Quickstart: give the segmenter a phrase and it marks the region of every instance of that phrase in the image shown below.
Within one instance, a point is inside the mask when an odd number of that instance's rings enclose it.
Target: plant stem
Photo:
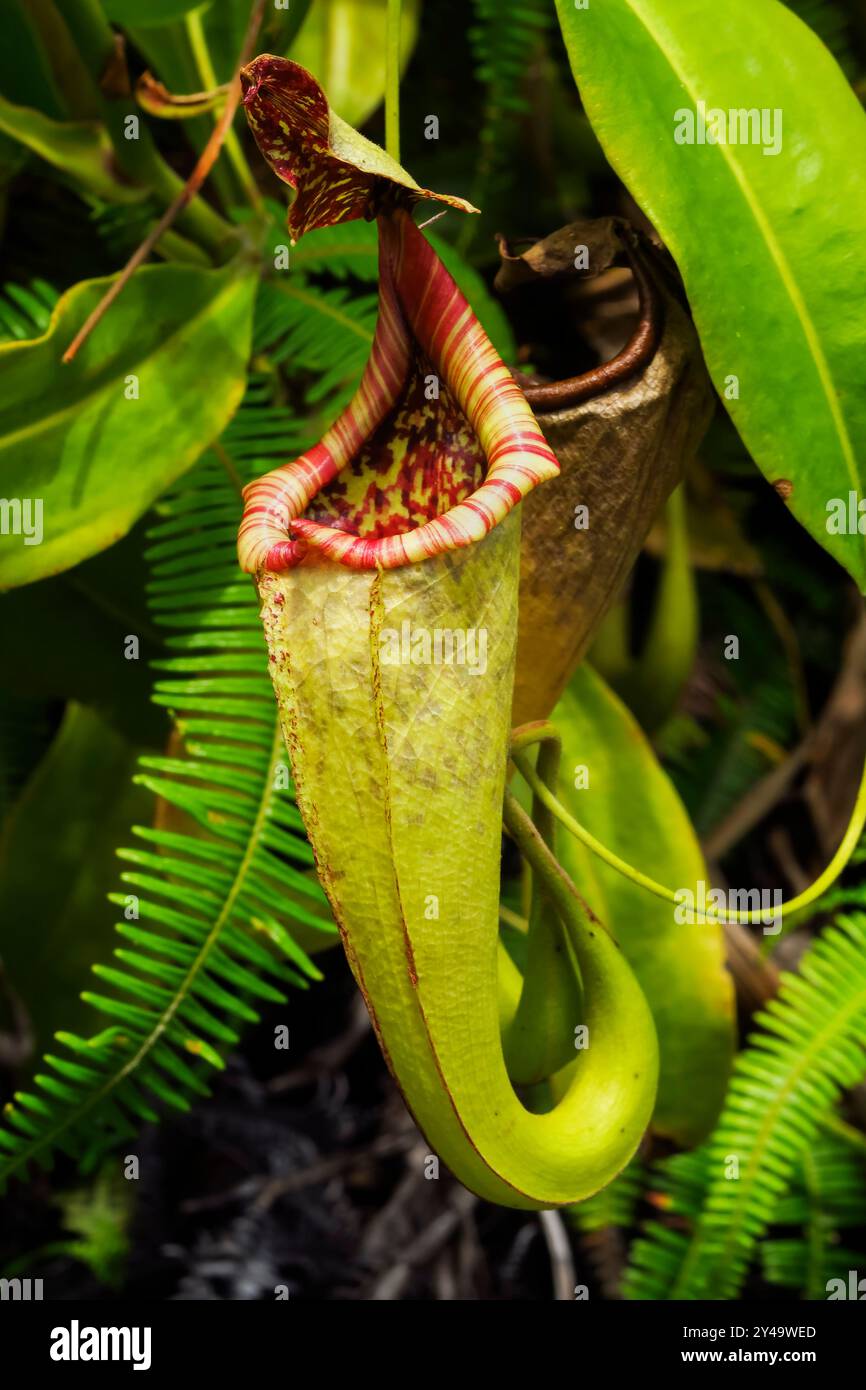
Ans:
[[[401,0],[387,0],[386,35],[386,92],[385,96],[386,152],[399,163],[400,155],[399,105],[400,65],[401,11]]]
[[[240,80],[236,71],[221,115],[191,175],[177,197],[141,244],[88,318],[63,355],[62,361],[67,364],[72,361],[83,344],[122,291],[140,265],[144,263],[161,237],[178,215],[195,197],[216,160],[231,124],[241,96]],[[265,0],[256,0],[244,40],[238,64],[238,70],[249,60],[263,15]]]
[[[185,25],[194,60],[204,89],[210,91],[215,90],[219,84],[211,60],[200,12],[194,11],[185,17]],[[263,200],[244,154],[240,141],[234,128],[230,125],[225,136],[224,149],[242,189],[256,211],[262,211]]]
[[[548,897],[543,882],[533,870],[528,917],[525,966],[515,1011],[502,1035],[503,1051],[509,1076],[515,1085],[531,1085],[559,1071],[569,1060],[574,1024],[581,1017],[583,1003],[579,975],[559,913]],[[540,745],[535,769],[548,788],[555,792],[558,781],[561,745],[554,726],[534,724],[513,732],[512,753],[533,744]],[[541,839],[554,856],[556,821],[549,810],[534,796],[531,818]]]
[[[141,123],[138,139],[125,139],[125,124],[129,115],[137,112],[126,74],[121,37],[112,30],[97,0],[65,0],[62,10],[64,21],[91,75],[117,161],[128,177],[151,191],[162,205],[169,206],[182,190],[183,183],[162,158],[146,125]],[[183,209],[180,226],[214,257],[219,258],[227,240],[233,236],[233,228],[207,203],[201,201]],[[119,64],[112,83],[106,81],[116,60]]]
[[[210,447],[219,460],[231,484],[236,491],[239,497],[243,497],[243,482],[236,464],[219,440],[214,440]]]
[[[500,903],[499,912],[499,919],[502,924],[507,925],[525,935],[528,929],[527,919],[523,916]]]
[[[619,857],[600,842],[566,810],[538,775],[523,752],[513,747],[512,760],[537,798],[569,832],[594,854],[623,876],[653,895],[669,902],[680,905],[680,891],[665,887]],[[840,845],[822,874],[802,893],[774,909],[774,915],[789,916],[813,903],[835,880],[843,870],[859,840],[866,822],[866,765],[864,765],[853,812]],[[758,923],[766,920],[766,908],[752,911],[713,912],[713,919],[722,922]],[[706,914],[694,909],[695,920],[707,920]],[[546,726],[538,725],[540,731]],[[539,738],[547,736],[541,732]]]
[[[641,722],[648,731],[658,729],[671,715],[694,662],[698,639],[698,614],[695,581],[690,559],[684,485],[680,484],[670,495],[665,506],[666,549],[650,624],[636,672]]]
[[[539,877],[556,908],[570,936],[583,930],[593,920],[571,879],[555,858],[537,828],[510,791],[506,791],[503,806],[503,822],[508,833],[535,874]]]

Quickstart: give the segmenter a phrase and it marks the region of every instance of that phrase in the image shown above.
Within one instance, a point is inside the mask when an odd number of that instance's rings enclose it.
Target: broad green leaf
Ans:
[[[0,345],[0,365],[5,387],[0,413],[0,460],[4,497],[4,533],[0,538],[0,587],[12,587],[57,573],[121,538],[167,484],[190,467],[231,418],[244,390],[256,280],[248,265],[237,261],[219,272],[184,266],[147,266],[135,275],[69,366],[61,356],[112,280],[80,282],[60,299],[46,334],[32,341]]]
[[[109,19],[118,24],[126,26],[140,25],[147,27],[159,26],[183,18],[191,12],[204,9],[211,4],[211,0],[101,0],[102,7]]]
[[[93,56],[88,47],[73,11],[82,9],[80,5],[73,7],[50,0],[7,0],[4,9],[4,53],[0,58],[0,90],[8,100],[30,107],[36,107],[50,116],[86,120],[99,118],[101,107],[99,86],[86,61]],[[43,75],[47,69],[55,96],[46,90]]]
[[[0,132],[25,146],[89,193],[112,203],[140,202],[146,191],[123,181],[116,167],[110,140],[106,131],[98,122],[82,121],[56,121],[31,107],[17,106],[0,96]]]
[[[22,0],[6,0],[3,10],[3,42],[0,46],[0,92],[8,100],[37,107],[51,117],[60,118],[64,113],[64,104],[32,14]]]
[[[0,695],[9,701],[54,702],[55,708],[71,701],[87,706],[133,744],[163,744],[168,732],[165,712],[151,701],[152,675],[148,663],[162,652],[162,634],[152,625],[143,596],[147,577],[142,524],[138,525],[117,544],[59,575],[0,594],[0,648],[5,656],[0,666]],[[127,659],[130,636],[138,638],[138,659]]]
[[[47,1045],[56,1026],[79,1027],[86,1013],[78,993],[90,983],[90,962],[108,956],[118,909],[107,902],[106,892],[117,880],[116,844],[124,839],[131,820],[148,820],[152,810],[148,793],[132,784],[136,749],[91,710],[70,703],[55,740],[23,792],[0,837],[0,954],[9,980],[28,1010],[39,1047]]]
[[[235,70],[250,18],[250,0],[195,0],[160,0],[160,4],[151,6],[147,0],[104,0],[104,7],[124,11],[129,15],[123,22],[162,80],[175,94],[205,88],[229,79]],[[285,54],[311,7],[311,0],[291,0],[287,7],[279,8],[273,3],[267,5],[257,41],[257,51]]]
[[[383,101],[385,88],[385,46],[386,0],[318,0],[312,7],[291,49],[291,58],[314,74],[327,94],[329,105],[351,126],[361,126]],[[406,0],[402,7],[401,66],[405,70],[417,39],[420,13],[420,0]]]
[[[192,4],[179,0],[163,0],[166,7],[171,3],[178,12],[179,23],[166,22],[146,0],[111,0],[111,7],[129,11],[129,17],[124,21],[135,44],[142,52],[155,73],[175,95],[206,89],[229,79],[234,72],[250,16],[250,0],[208,0]],[[311,0],[292,0],[287,8],[267,7],[258,39],[258,51],[285,54],[310,8]],[[104,0],[104,8],[109,9],[109,0]]]
[[[709,924],[677,925],[673,905],[650,895],[602,862],[563,829],[557,839],[557,856],[591,907],[618,940],[650,1004],[658,1031],[661,1067],[654,1128],[682,1143],[695,1143],[712,1128],[724,1096],[733,1046],[733,1002],[731,982],[724,968],[721,927]],[[697,840],[680,799],[632,715],[592,669],[583,664],[551,717],[564,739],[560,796],[575,818],[621,858],[672,889],[692,889],[708,876]],[[588,773],[588,786],[578,788],[581,767]]]
[[[866,319],[860,310],[866,267],[866,117],[838,65],[810,29],[775,0],[606,0],[577,11],[570,0],[556,0],[561,26],[581,98],[608,158],[669,246],[683,275],[711,374],[751,454],[769,480],[792,483],[788,505],[803,525],[866,589],[866,548],[856,526],[834,535],[828,503],[862,491],[866,459]],[[698,103],[724,114],[726,143],[699,143]],[[677,143],[688,136],[693,117],[695,143]]]

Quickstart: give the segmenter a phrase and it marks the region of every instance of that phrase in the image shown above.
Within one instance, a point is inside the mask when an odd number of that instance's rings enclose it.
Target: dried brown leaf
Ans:
[[[534,406],[536,416],[561,465],[561,476],[540,488],[524,502],[518,665],[515,690],[514,724],[548,715],[629,573],[659,510],[682,477],[685,464],[697,449],[712,415],[713,393],[692,322],[678,294],[665,255],[620,219],[600,219],[597,223],[577,222],[555,233],[519,258],[507,260],[497,282],[501,287],[556,277],[600,274],[620,252],[638,260],[652,284],[656,329],[645,365],[627,378],[576,404],[553,409]],[[590,271],[574,270],[574,247],[581,244],[588,246]],[[581,530],[579,507],[588,508],[588,526]]]

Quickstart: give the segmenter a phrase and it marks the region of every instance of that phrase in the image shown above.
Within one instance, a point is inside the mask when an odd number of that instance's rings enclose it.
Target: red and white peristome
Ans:
[[[311,551],[355,569],[393,569],[480,541],[538,484],[559,474],[558,464],[526,400],[449,273],[406,209],[399,207],[379,216],[379,295],[378,320],[371,353],[354,398],[319,443],[297,459],[263,476],[244,490],[245,508],[239,535],[239,559],[245,572],[281,571],[299,564]],[[392,534],[352,535],[352,522],[343,516],[335,526],[302,515],[328,487],[406,401],[407,386],[421,359],[433,370],[453,406],[460,412],[484,475],[481,483],[442,513],[415,526],[407,515],[406,528]],[[440,455],[448,451],[450,434],[437,442]]]

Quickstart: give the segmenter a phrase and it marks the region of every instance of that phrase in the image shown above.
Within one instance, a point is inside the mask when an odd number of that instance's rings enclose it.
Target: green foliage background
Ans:
[[[31,1049],[13,1068],[20,1088],[0,1134],[0,1176],[18,1179],[66,1154],[87,1174],[145,1121],[193,1105],[262,1006],[317,984],[335,936],[290,791],[252,587],[235,567],[234,542],[242,484],[313,443],[351,394],[368,352],[375,321],[376,230],[362,223],[310,234],[276,270],[285,216],[239,117],[206,189],[158,246],[70,368],[59,359],[104,287],[178,191],[212,129],[212,116],[162,123],[140,112],[131,93],[101,79],[121,27],[133,77],[149,66],[174,92],[207,90],[230,77],[249,12],[246,0],[197,5],[180,0],[7,0],[0,64],[0,203],[5,287],[0,301],[0,454],[4,495],[45,498],[46,543],[32,549],[0,539],[0,950],[4,1033],[26,1012]],[[651,720],[641,638],[659,621],[658,546],[596,644],[595,663],[654,735],[635,749],[632,720],[575,713],[570,733],[651,762],[646,820],[616,847],[627,858],[651,860],[669,805],[706,839],[817,722],[832,690],[858,599],[827,551],[822,502],[862,476],[863,312],[849,307],[851,277],[862,284],[866,193],[851,148],[862,136],[866,33],[860,8],[822,0],[725,6],[745,63],[759,54],[827,166],[792,210],[787,167],[759,158],[741,208],[731,169],[684,167],[662,155],[652,120],[683,69],[722,105],[738,76],[686,35],[716,6],[641,1],[654,28],[630,29],[631,5],[599,5],[595,32],[565,3],[474,0],[472,6],[405,4],[402,160],[421,184],[470,197],[484,211],[470,222],[449,214],[430,235],[507,362],[519,361],[522,325],[491,292],[496,232],[536,238],[578,215],[644,209],[676,254],[715,380],[775,372],[773,390],[746,390],[727,415],[721,405],[686,491],[692,570],[702,621],[685,700]],[[856,1266],[864,1214],[865,1118],[850,1094],[866,1073],[866,920],[858,865],[798,931],[780,994],[750,1019],[718,1123],[695,1150],[645,1157],[573,1215],[578,1232],[621,1231],[630,1253],[620,1292],[628,1298],[737,1298],[757,1286],[823,1299],[827,1279]],[[320,0],[269,13],[259,48],[292,54],[321,75],[340,114],[381,140],[384,69],[370,30],[384,21],[381,0]],[[109,1282],[117,1277],[117,1241],[118,1203],[101,1176],[71,1202],[79,1250]],[[760,828],[729,846],[721,863],[730,881],[779,877]],[[862,542],[855,535],[829,547],[862,588]],[[801,833],[803,866],[814,877],[826,856],[811,827]],[[715,654],[726,632],[740,633],[743,659],[724,669]],[[761,478],[795,480],[794,518]],[[693,1112],[701,1080],[693,1076],[677,1099]],[[766,267],[781,245],[797,279]],[[813,105],[804,107],[796,73],[808,71]],[[772,67],[779,45],[795,67],[786,77]],[[429,112],[440,115],[440,140],[423,138]],[[769,358],[759,324],[773,326],[776,356]],[[740,1181],[725,1176],[730,1154],[740,1158]]]

